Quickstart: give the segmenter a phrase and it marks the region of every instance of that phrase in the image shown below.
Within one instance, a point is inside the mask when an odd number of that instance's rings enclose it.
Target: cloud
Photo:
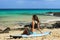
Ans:
[[[32,1],[31,3],[34,5],[38,5],[42,3],[41,1]]]
[[[43,0],[46,1],[53,2],[57,0]]]
[[[22,3],[31,2],[39,2],[41,0],[16,0],[17,3],[21,3],[20,2]]]
[[[16,1],[16,3],[21,4],[25,3],[25,1]]]
[[[0,0],[0,8],[60,8],[60,0]]]

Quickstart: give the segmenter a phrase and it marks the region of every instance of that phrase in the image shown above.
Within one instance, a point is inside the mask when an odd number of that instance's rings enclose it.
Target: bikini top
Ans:
[[[37,23],[39,22],[35,21],[33,22],[35,22],[34,27],[35,28],[39,27],[38,26]],[[31,29],[32,28],[32,24],[30,24]]]
[[[36,21],[35,21],[34,20],[35,24],[39,23]]]

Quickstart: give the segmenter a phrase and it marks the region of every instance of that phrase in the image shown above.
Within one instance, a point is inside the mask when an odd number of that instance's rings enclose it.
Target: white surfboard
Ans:
[[[30,37],[34,37],[43,36],[48,35],[52,32],[46,32],[38,34],[37,33],[29,35],[22,35],[18,34],[9,36],[11,37],[15,38],[14,37],[18,38],[22,37],[25,38]]]

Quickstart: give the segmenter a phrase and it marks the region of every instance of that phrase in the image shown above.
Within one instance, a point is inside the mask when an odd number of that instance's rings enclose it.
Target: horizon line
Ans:
[[[3,9],[35,9],[40,10],[44,9],[47,10],[45,9],[50,10],[48,9],[55,10],[60,10],[60,7],[59,9],[57,8],[0,8],[0,10]]]

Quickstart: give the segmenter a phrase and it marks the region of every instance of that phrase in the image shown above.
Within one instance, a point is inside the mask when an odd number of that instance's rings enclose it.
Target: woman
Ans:
[[[29,34],[27,35],[34,33],[34,32],[36,28],[41,32],[40,29],[40,22],[37,16],[35,15],[34,14],[32,18],[32,22],[29,26],[32,28],[30,29],[26,27],[25,28],[24,32],[22,33],[25,34]]]

